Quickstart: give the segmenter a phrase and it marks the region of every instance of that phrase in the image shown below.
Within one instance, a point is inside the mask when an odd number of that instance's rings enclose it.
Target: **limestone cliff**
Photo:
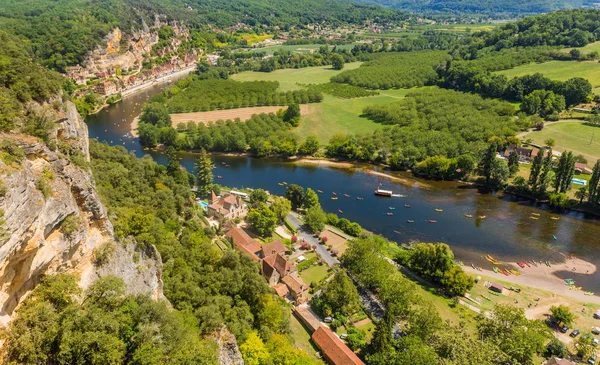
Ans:
[[[214,334],[213,338],[218,345],[219,349],[219,353],[218,357],[219,365],[243,365],[244,363],[242,356],[239,350],[235,336],[228,330],[226,326],[223,326],[219,331]]]
[[[73,103],[67,103],[60,112],[53,112],[52,117],[56,122],[50,145],[55,144],[59,147],[53,151],[37,138],[18,134],[0,134],[0,142],[15,145],[26,155],[18,162],[7,163],[4,159],[0,159],[0,176],[6,189],[0,197],[0,208],[4,213],[4,223],[0,229],[0,323],[6,323],[17,306],[36,285],[43,275],[63,272],[78,273],[81,277],[81,284],[84,288],[97,277],[109,274],[115,274],[123,278],[130,292],[150,292],[155,298],[162,297],[162,289],[160,255],[154,250],[136,253],[135,263],[133,257],[133,245],[113,244],[115,250],[107,264],[100,266],[94,262],[94,249],[107,242],[115,242],[113,228],[95,189],[93,178],[87,166],[89,159],[87,126],[81,119]],[[77,152],[78,160],[68,157],[65,150]]]

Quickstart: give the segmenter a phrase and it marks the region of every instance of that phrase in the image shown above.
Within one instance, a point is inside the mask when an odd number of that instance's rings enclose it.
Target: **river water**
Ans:
[[[574,211],[560,216],[560,220],[551,220],[551,216],[557,217],[546,206],[529,201],[483,193],[470,186],[453,182],[439,182],[416,179],[408,174],[399,173],[408,183],[394,182],[359,169],[343,169],[312,165],[303,165],[271,159],[260,159],[244,157],[214,156],[216,182],[231,187],[262,188],[278,195],[284,195],[285,187],[278,184],[284,182],[323,191],[320,195],[321,204],[325,210],[357,222],[367,229],[399,243],[415,240],[449,243],[458,259],[490,269],[491,265],[482,258],[486,253],[506,262],[535,259],[540,260],[563,261],[565,255],[575,255],[600,266],[600,220]],[[122,145],[140,157],[148,153],[159,163],[166,163],[166,157],[159,152],[143,151],[138,140],[127,136],[132,119],[139,114],[143,102],[165,85],[157,84],[87,119],[90,137],[115,145]],[[564,275],[574,278],[588,290],[600,293],[600,272],[588,275]],[[372,192],[380,185],[400,196],[390,198],[376,197]],[[194,160],[193,154],[182,154],[181,164],[192,172]],[[486,219],[468,218],[464,215],[486,216]],[[533,213],[541,214],[538,220],[529,219]],[[338,200],[331,200],[333,191],[337,193]],[[442,209],[441,214],[434,209]]]

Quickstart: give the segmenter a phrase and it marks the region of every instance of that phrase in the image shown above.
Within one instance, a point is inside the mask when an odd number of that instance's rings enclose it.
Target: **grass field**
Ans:
[[[262,107],[255,107],[231,109],[219,110],[203,112],[170,114],[172,121],[172,125],[175,129],[179,123],[186,123],[190,121],[206,124],[211,121],[224,120],[232,120],[239,118],[243,121],[250,119],[254,114],[269,113],[275,113],[281,109],[287,109],[287,106],[264,106]],[[308,105],[303,104],[301,107],[301,113],[308,113]]]
[[[587,54],[596,51],[596,52],[600,52],[600,41],[598,42],[594,42],[587,45],[583,47],[579,47],[575,48],[578,49],[585,54]],[[574,48],[565,48],[564,50],[567,54],[570,50]]]
[[[551,138],[555,140],[556,144],[554,150],[562,152],[568,150],[573,151],[573,153],[583,155],[588,161],[588,166],[592,166],[600,157],[600,128],[586,125],[580,122],[566,123],[547,124],[543,130],[530,132],[524,136],[524,139],[532,139],[534,144],[538,144],[543,145],[545,140]]]
[[[317,264],[307,269],[301,271],[300,274],[301,277],[305,283],[311,285],[309,284],[313,282],[318,283],[329,275],[329,268],[326,264],[320,265]]]
[[[592,61],[550,61],[538,64],[534,63],[521,66],[512,69],[496,72],[504,75],[510,79],[516,76],[521,76],[529,74],[540,73],[551,79],[555,80],[564,81],[573,77],[582,77],[588,79],[592,85],[594,93],[600,92],[600,63]],[[596,46],[600,48],[600,43]]]
[[[310,338],[310,335],[303,325],[302,325],[294,315],[291,315],[290,321],[290,325],[291,337],[293,338],[294,346],[304,351],[320,365],[325,363],[321,360],[317,359],[316,354],[319,350],[312,342]]]
[[[315,104],[309,104],[306,114],[303,110],[300,126],[295,131],[301,141],[311,134],[316,134],[322,144],[326,144],[334,133],[349,133],[354,134],[371,132],[382,127],[382,125],[361,117],[362,111],[367,105],[386,104],[402,99],[408,93],[415,89],[400,89],[396,90],[381,90],[379,95],[369,97],[349,99],[341,99],[325,94],[323,102]],[[279,81],[281,91],[296,90],[300,88],[296,83],[327,83],[332,76],[337,75],[340,71],[333,70],[328,66],[297,69],[288,69],[278,70],[270,73],[252,72],[245,72],[231,76],[234,79],[240,81],[252,81],[256,80]],[[344,70],[354,69],[360,67],[360,62],[345,64]]]

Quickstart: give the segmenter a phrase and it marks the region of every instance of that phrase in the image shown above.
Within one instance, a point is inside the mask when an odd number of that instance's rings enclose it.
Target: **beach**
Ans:
[[[572,290],[566,285],[565,281],[555,274],[560,272],[564,274],[568,272],[580,275],[591,275],[595,273],[597,269],[595,265],[591,263],[575,257],[568,257],[564,263],[552,263],[550,267],[544,264],[537,263],[537,267],[532,265],[531,267],[520,268],[515,264],[502,264],[497,266],[511,268],[522,272],[520,276],[511,275],[507,276],[501,273],[496,273],[491,270],[484,269],[481,271],[466,265],[462,268],[469,273],[482,275],[519,285],[525,285],[531,287],[545,290],[562,296],[572,298],[584,302],[590,302],[600,304],[600,297],[595,295],[589,296],[584,294],[585,286],[580,290]]]

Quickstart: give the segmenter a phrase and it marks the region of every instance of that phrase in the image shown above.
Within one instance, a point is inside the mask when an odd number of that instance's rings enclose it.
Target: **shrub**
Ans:
[[[3,179],[0,178],[0,197],[4,197],[7,193],[8,191],[8,187],[6,183]]]
[[[102,266],[108,262],[110,258],[115,252],[115,247],[114,242],[108,241],[103,243],[99,246],[95,248],[93,252],[94,262],[95,266]]]
[[[317,257],[313,257],[315,258],[308,259],[298,264],[297,267],[298,271],[301,271],[313,265],[318,259]]]
[[[324,236],[320,239],[325,243],[328,241],[328,237],[326,236]]]
[[[296,243],[298,239],[299,238],[295,235],[292,235],[291,237],[291,241],[292,243]]]
[[[46,199],[52,195],[53,191],[52,187],[48,184],[46,177],[43,176],[36,179],[35,185],[37,189],[41,192]]]
[[[62,222],[60,227],[63,234],[68,238],[72,238],[73,234],[77,231],[80,225],[80,217],[74,214],[67,216]]]

